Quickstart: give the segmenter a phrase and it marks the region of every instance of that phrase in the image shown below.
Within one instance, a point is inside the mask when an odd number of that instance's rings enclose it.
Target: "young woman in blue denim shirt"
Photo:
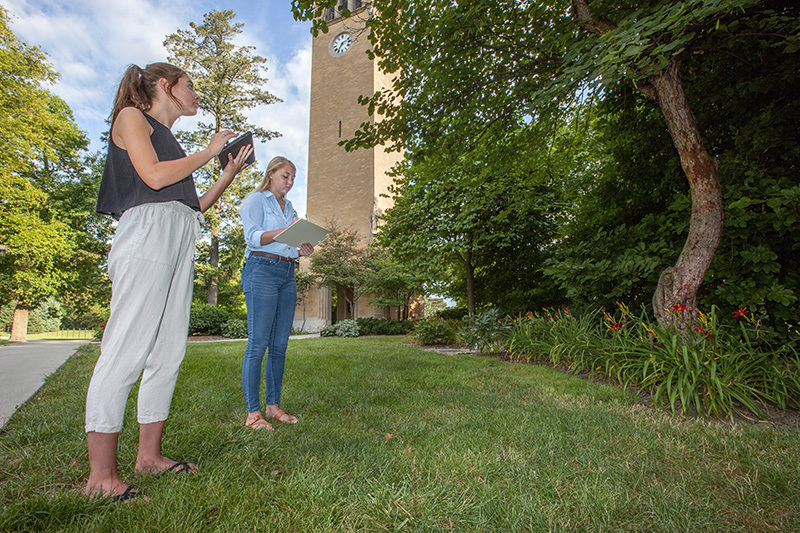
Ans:
[[[286,195],[292,188],[296,172],[295,164],[281,156],[272,159],[261,182],[246,200],[240,211],[246,243],[246,260],[242,272],[242,284],[247,308],[248,328],[248,341],[242,367],[242,379],[247,415],[246,426],[253,429],[273,429],[267,419],[274,422],[295,424],[298,419],[280,408],[280,396],[287,346],[293,323],[297,292],[294,272],[300,256],[310,255],[314,248],[308,243],[304,243],[298,248],[273,240],[278,234],[297,220],[297,214]],[[262,413],[259,393],[262,363],[266,351],[267,357],[264,372],[266,383],[265,409]]]

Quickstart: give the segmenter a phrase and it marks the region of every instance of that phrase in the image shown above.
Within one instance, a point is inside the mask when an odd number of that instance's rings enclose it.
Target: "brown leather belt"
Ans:
[[[265,257],[274,259],[283,260],[294,264],[299,266],[299,261],[295,259],[268,253],[255,251],[252,251],[251,254]]]

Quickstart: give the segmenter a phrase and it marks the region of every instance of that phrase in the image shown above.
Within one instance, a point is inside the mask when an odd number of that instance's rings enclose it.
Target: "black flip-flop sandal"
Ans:
[[[128,486],[124,492],[115,496],[111,497],[111,502],[114,503],[125,502],[130,500],[137,499],[143,497],[143,494],[132,487]]]
[[[191,473],[194,472],[188,462],[178,461],[164,472],[182,473],[184,472]]]

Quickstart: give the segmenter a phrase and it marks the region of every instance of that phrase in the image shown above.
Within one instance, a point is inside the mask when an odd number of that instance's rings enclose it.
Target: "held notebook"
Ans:
[[[327,237],[328,230],[305,219],[298,219],[295,223],[285,229],[274,238],[274,240],[299,248],[302,243],[307,242],[315,247]]]
[[[218,157],[222,169],[225,168],[229,161],[228,155],[231,154],[232,157],[236,157],[240,149],[245,146],[249,145],[253,146],[253,137],[251,132],[247,132],[236,138],[224,146]],[[253,151],[247,159],[246,162],[249,166],[256,162],[255,155],[255,151]]]

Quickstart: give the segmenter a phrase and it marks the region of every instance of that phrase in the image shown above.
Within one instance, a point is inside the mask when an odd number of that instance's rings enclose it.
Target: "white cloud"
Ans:
[[[256,154],[261,164],[259,166],[263,170],[270,159],[277,155],[282,155],[293,161],[297,168],[297,178],[292,191],[289,196],[299,214],[303,217],[306,213],[308,141],[310,85],[311,50],[310,45],[297,51],[294,56],[283,62],[274,56],[268,56],[267,89],[284,101],[259,108],[250,113],[249,117],[253,123],[271,130],[280,132],[282,136],[256,147]]]
[[[243,13],[257,9],[247,0],[231,0],[223,7],[213,6],[211,2],[197,2],[184,0],[0,0],[0,4],[17,16],[10,21],[12,29],[18,37],[43,49],[61,78],[52,90],[72,108],[77,124],[89,134],[92,150],[101,149],[100,136],[106,128],[105,120],[109,115],[117,85],[126,67],[131,63],[141,65],[166,59],[167,54],[162,44],[165,36],[181,28],[188,28],[190,21],[202,22],[203,9],[231,9]],[[258,21],[249,21],[237,16],[237,22],[245,22],[244,30],[235,44],[255,46],[255,54],[267,57],[267,90],[284,101],[254,110],[248,116],[253,123],[282,133],[282,137],[255,147],[260,169],[264,169],[269,159],[275,155],[284,155],[294,161],[298,170],[297,181],[289,197],[301,215],[306,213],[306,190],[311,41],[308,31],[292,22],[288,2],[281,1],[279,7],[270,3],[268,17],[262,5]],[[176,125],[176,129],[191,129],[201,117],[185,117]],[[283,37],[271,42],[272,50],[261,37]]]

